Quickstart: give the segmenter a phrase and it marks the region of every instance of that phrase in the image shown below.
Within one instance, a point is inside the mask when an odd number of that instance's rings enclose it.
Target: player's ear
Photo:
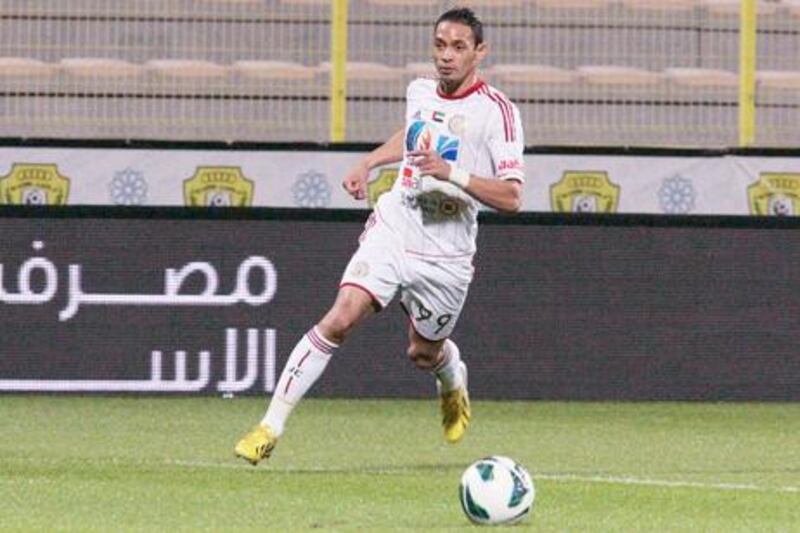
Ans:
[[[488,45],[486,42],[482,42],[476,46],[476,51],[478,58],[479,61],[481,61],[485,58],[488,53]]]

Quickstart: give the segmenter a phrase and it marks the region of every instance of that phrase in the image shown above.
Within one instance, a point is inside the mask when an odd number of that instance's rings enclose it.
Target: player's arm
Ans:
[[[358,200],[364,199],[366,195],[366,185],[369,172],[375,168],[387,164],[401,161],[403,157],[405,130],[401,129],[394,134],[383,144],[362,158],[348,173],[342,180],[342,185],[349,194]]]
[[[489,178],[473,175],[447,162],[435,151],[412,151],[407,154],[412,158],[413,164],[419,168],[421,174],[431,176],[442,181],[448,181],[456,185],[482,203],[503,212],[516,213],[522,208],[522,186],[521,181],[513,178],[493,177]]]
[[[515,179],[490,178],[488,179],[470,174],[466,186],[462,188],[469,194],[484,204],[503,212],[514,213],[519,212],[522,206],[523,187],[521,182]],[[450,174],[452,177],[452,170]]]

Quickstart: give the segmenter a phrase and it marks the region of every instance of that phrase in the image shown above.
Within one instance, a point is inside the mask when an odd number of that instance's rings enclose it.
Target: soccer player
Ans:
[[[473,271],[479,202],[502,212],[517,212],[520,208],[524,178],[523,135],[517,108],[500,92],[483,81],[476,70],[488,52],[480,21],[469,8],[455,8],[442,14],[433,27],[433,53],[437,74],[436,79],[416,79],[407,86],[406,126],[369,154],[343,178],[343,187],[356,199],[365,199],[369,170],[402,160],[399,176],[390,192],[381,196],[368,220],[358,248],[346,268],[334,304],[320,322],[308,331],[291,352],[263,420],[237,443],[234,454],[254,464],[270,456],[293,409],[322,373],[334,353],[355,326],[388,305],[397,293],[409,320],[409,357],[419,369],[433,373],[439,391],[445,440],[453,444],[462,439],[471,417],[467,383],[467,370],[456,344],[449,338],[464,304]]]

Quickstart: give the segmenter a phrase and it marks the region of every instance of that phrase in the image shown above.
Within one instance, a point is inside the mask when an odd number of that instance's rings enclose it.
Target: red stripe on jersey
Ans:
[[[507,140],[511,141],[515,141],[515,131],[514,116],[513,111],[509,102],[498,93],[493,93],[493,95],[497,100],[501,106],[505,109],[508,121],[508,125],[509,137]]]
[[[501,112],[503,118],[505,135],[505,140],[509,142],[513,141],[515,137],[515,130],[513,120],[513,112],[510,107],[510,104],[497,94],[489,91],[488,87],[484,87],[481,93],[485,95],[497,104]]]
[[[515,118],[512,104],[503,94],[499,93],[495,93],[495,95],[499,100],[506,108],[509,120],[509,124],[510,138],[511,141],[516,141],[516,131]]]

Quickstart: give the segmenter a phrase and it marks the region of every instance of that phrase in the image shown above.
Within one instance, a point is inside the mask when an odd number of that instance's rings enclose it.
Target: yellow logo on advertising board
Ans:
[[[14,163],[10,171],[6,176],[0,177],[0,204],[45,205],[67,205],[70,184],[70,179],[60,174],[56,164],[36,164]]]
[[[748,186],[750,213],[755,215],[796,216],[800,207],[800,173],[773,173],[765,172],[760,174],[758,181]]]
[[[372,207],[376,204],[380,196],[391,189],[398,176],[399,169],[395,168],[385,168],[380,170],[376,178],[368,182],[367,187],[367,194],[368,206]]]
[[[254,183],[243,174],[240,167],[198,167],[195,173],[191,178],[184,180],[184,201],[186,206],[197,207],[247,207],[252,205],[254,193]]]
[[[566,212],[579,213],[584,212],[595,213],[613,213],[617,211],[621,187],[611,182],[606,171],[568,171],[563,174],[562,180],[550,186],[551,208],[554,212]]]

